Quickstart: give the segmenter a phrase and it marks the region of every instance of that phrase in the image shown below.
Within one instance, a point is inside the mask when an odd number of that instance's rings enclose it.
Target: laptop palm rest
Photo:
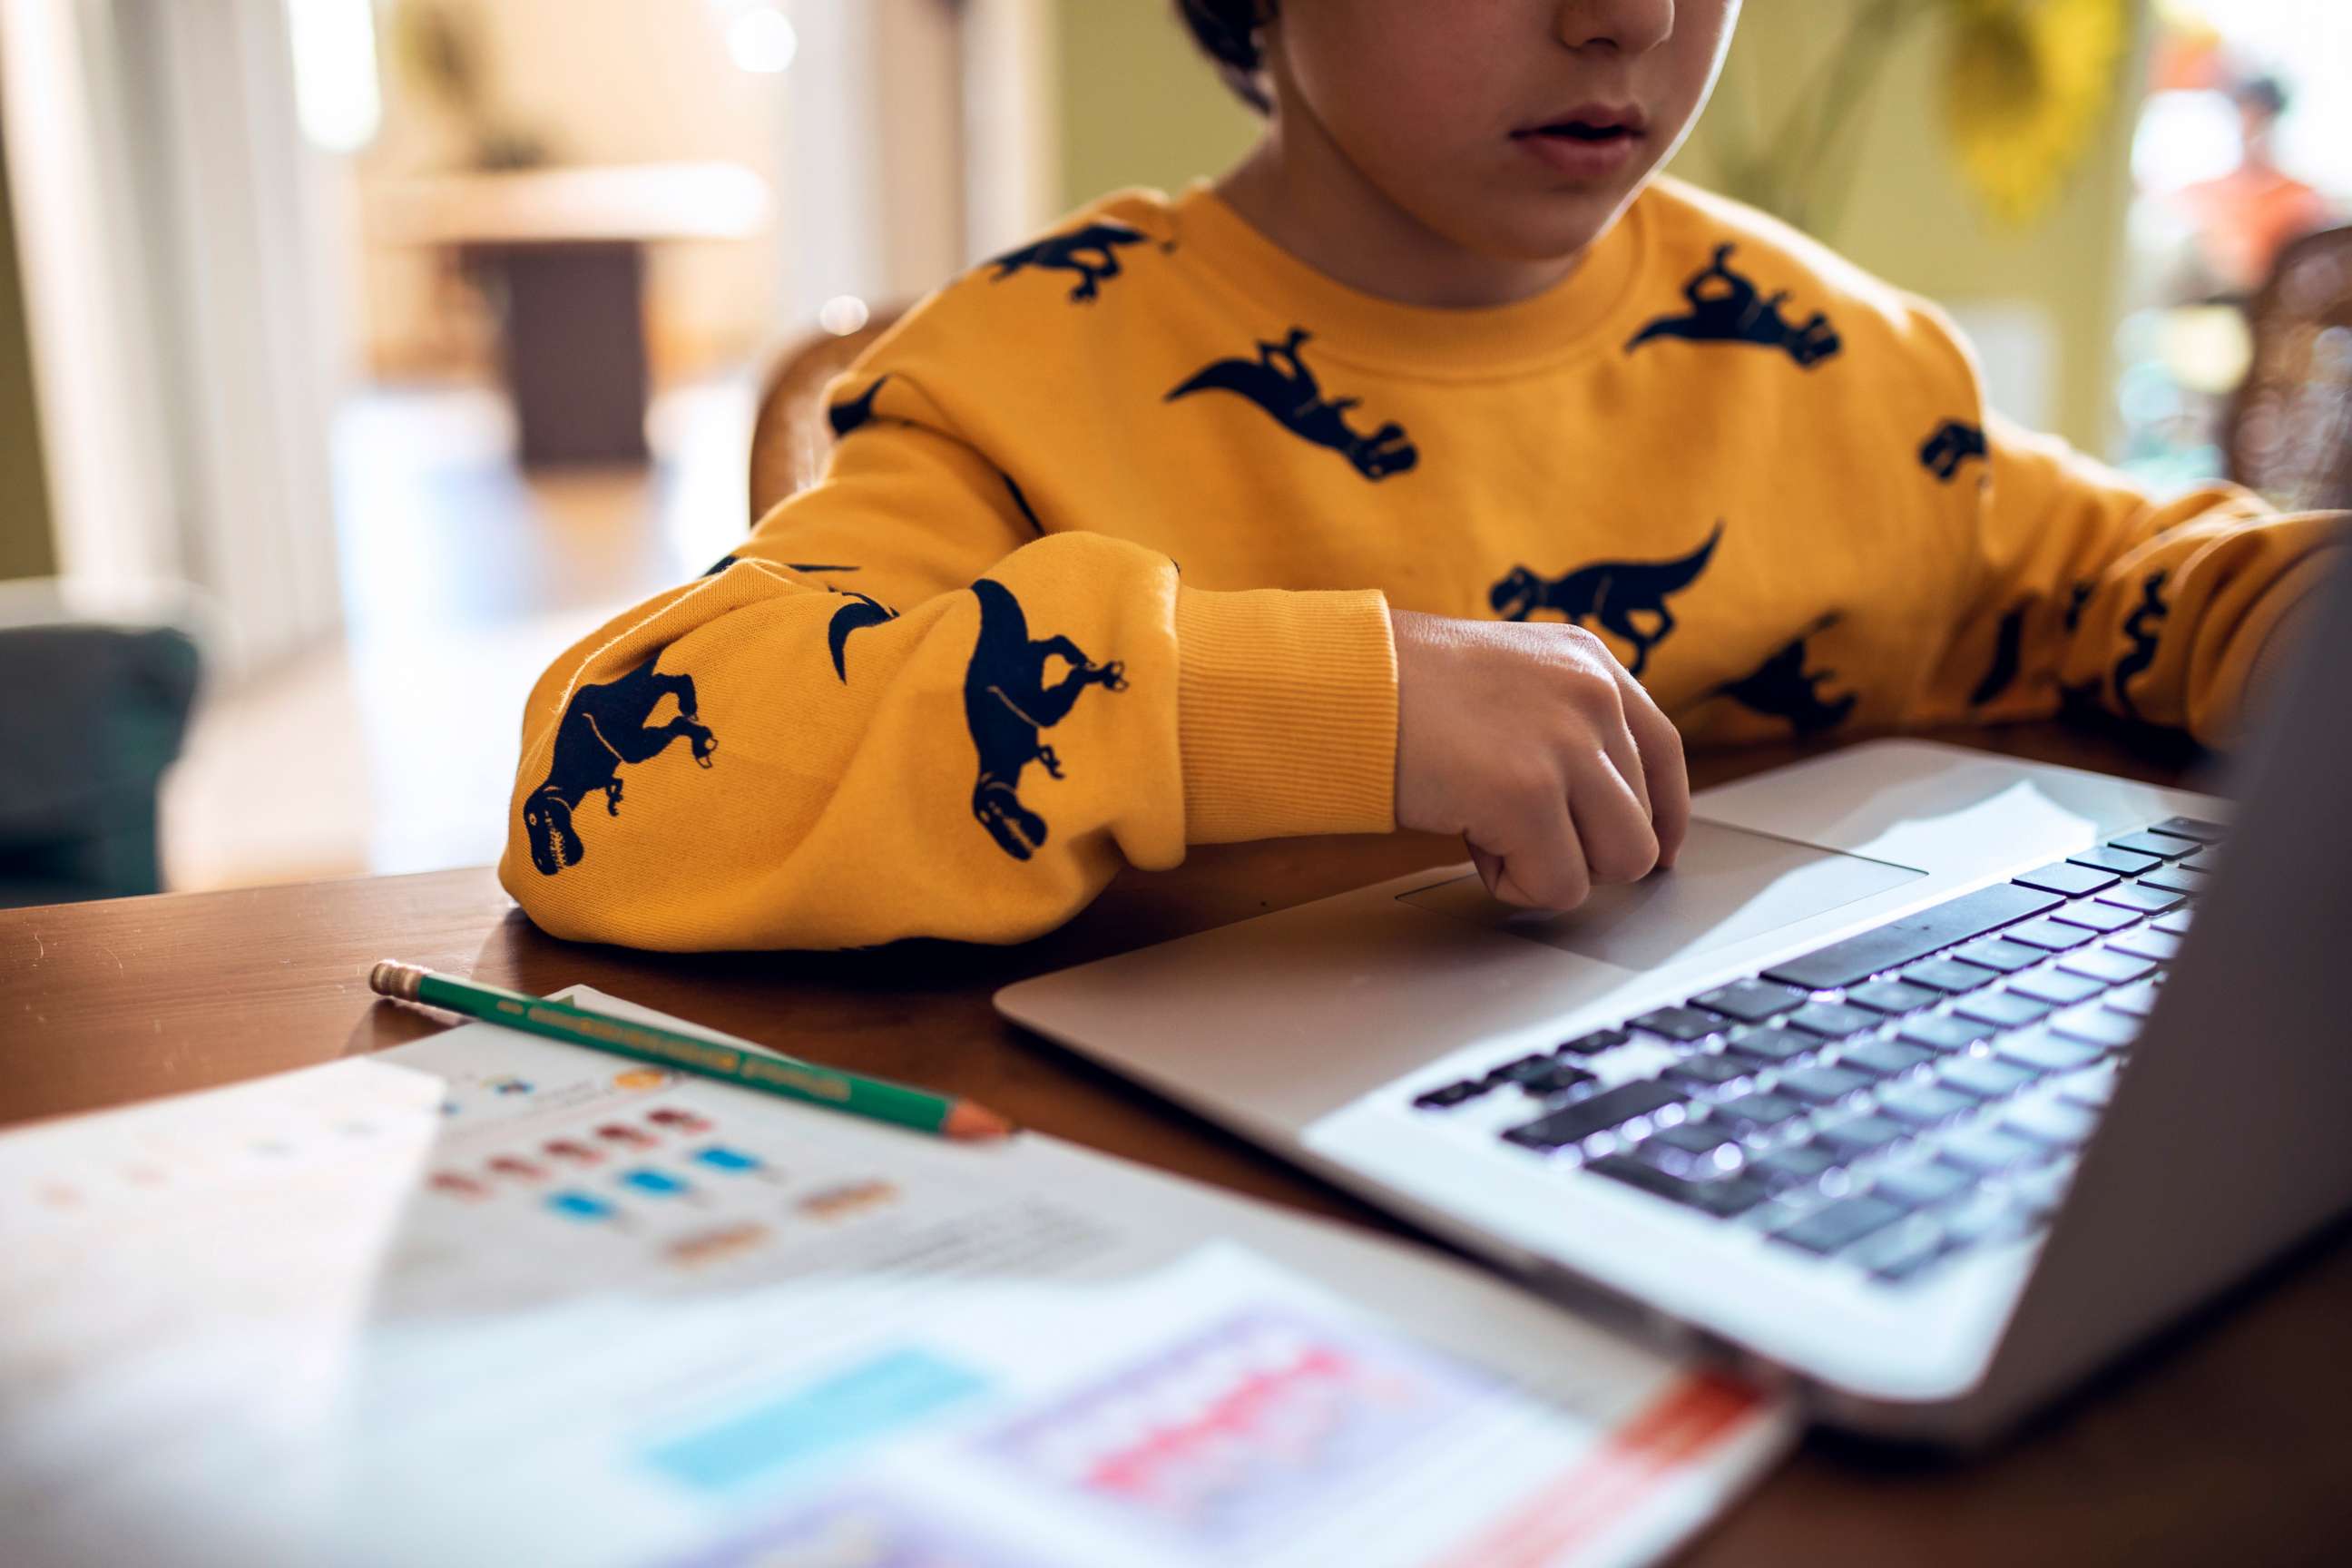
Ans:
[[[1643,971],[1774,931],[1916,879],[1921,870],[1701,820],[1694,821],[1676,868],[1634,884],[1598,888],[1581,907],[1565,913],[1527,910],[1492,900],[1475,873],[1408,892],[1399,901],[1624,968]]]

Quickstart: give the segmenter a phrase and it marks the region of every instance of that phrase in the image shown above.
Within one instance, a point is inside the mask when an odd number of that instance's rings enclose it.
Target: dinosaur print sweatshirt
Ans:
[[[822,480],[775,507],[725,561],[608,623],[560,658],[530,695],[501,879],[533,921],[553,934],[667,950],[866,945],[912,934],[1004,942],[1045,932],[1087,903],[1121,865],[1170,868],[1200,842],[1392,829],[1397,702],[1389,609],[1577,623],[1600,634],[1697,744],[2046,717],[2071,702],[2222,739],[2273,628],[2317,579],[2339,519],[2279,516],[2226,488],[2158,505],[2096,465],[1989,414],[1968,347],[1940,316],[1770,219],[1667,180],[1651,186],[1561,285],[1500,309],[1419,309],[1352,291],[1271,244],[1209,188],[1111,195],[924,300],[826,391],[835,444]]]

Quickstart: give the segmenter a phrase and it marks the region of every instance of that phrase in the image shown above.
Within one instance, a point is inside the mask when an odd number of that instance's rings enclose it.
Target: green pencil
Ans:
[[[370,987],[380,995],[430,1005],[482,1020],[636,1060],[961,1141],[1000,1139],[1013,1131],[1005,1118],[973,1102],[800,1060],[745,1050],[656,1026],[641,1024],[568,1004],[466,981],[388,959],[373,966]]]

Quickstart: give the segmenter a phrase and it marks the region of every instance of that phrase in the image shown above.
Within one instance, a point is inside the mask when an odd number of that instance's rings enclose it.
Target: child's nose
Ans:
[[[1641,54],[1655,47],[1673,35],[1675,16],[1676,0],[1560,0],[1555,29],[1562,42],[1576,49],[1607,43],[1623,53]]]

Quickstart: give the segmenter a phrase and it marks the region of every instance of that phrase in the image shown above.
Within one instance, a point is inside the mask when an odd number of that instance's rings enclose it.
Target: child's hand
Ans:
[[[1400,827],[1464,835],[1488,892],[1499,900],[1532,908],[1567,910],[1582,902],[1595,883],[1630,882],[1675,861],[1687,827],[1690,795],[1680,735],[1599,638],[1580,627],[1548,624],[1496,623],[1391,612],[1400,686],[1395,811]]]

